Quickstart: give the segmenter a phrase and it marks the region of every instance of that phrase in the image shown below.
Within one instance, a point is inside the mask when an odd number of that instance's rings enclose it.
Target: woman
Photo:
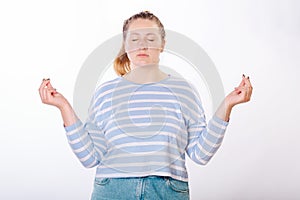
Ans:
[[[134,15],[125,21],[123,27],[123,43],[119,56],[115,59],[114,68],[119,77],[102,84],[96,89],[90,104],[88,119],[84,124],[79,120],[70,104],[64,97],[52,87],[49,79],[44,79],[39,90],[41,99],[43,103],[56,106],[61,112],[67,137],[71,148],[84,166],[89,168],[97,166],[92,199],[173,199],[189,199],[188,175],[185,165],[185,157],[186,153],[195,163],[204,165],[209,161],[218,149],[222,141],[229,119],[232,108],[237,104],[249,101],[252,93],[252,88],[249,78],[243,75],[240,85],[226,97],[210,121],[206,124],[204,112],[199,98],[191,86],[184,79],[162,72],[159,68],[159,56],[165,45],[165,30],[159,19],[151,13],[146,11]]]

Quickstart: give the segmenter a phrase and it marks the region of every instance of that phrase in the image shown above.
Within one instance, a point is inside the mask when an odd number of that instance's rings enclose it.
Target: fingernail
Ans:
[[[59,92],[54,91],[50,93],[52,94],[51,95],[57,94]]]
[[[47,78],[46,81],[50,80],[50,78]]]
[[[247,79],[250,80],[250,77],[248,75]]]
[[[244,73],[242,76],[245,77]]]

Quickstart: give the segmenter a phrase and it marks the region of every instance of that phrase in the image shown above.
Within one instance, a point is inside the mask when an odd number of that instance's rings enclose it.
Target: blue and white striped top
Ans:
[[[145,84],[140,84],[131,82],[122,77],[118,77],[112,80],[103,83],[97,87],[90,104],[88,119],[84,124],[79,120],[75,124],[65,127],[67,137],[70,145],[75,154],[83,165],[88,168],[97,166],[96,177],[138,177],[151,175],[164,176],[169,176],[178,180],[188,181],[188,176],[185,161],[186,154],[195,162],[202,165],[206,164],[212,157],[220,146],[228,123],[214,115],[207,125],[200,99],[189,83],[181,78],[169,75],[168,77],[158,82]]]

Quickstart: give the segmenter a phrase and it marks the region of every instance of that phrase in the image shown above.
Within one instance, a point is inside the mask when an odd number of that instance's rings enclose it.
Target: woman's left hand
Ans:
[[[238,87],[235,88],[235,90],[228,94],[225,99],[226,104],[230,107],[232,107],[238,104],[243,103],[250,101],[252,93],[253,88],[249,79],[249,77],[245,77],[243,74],[242,80]]]

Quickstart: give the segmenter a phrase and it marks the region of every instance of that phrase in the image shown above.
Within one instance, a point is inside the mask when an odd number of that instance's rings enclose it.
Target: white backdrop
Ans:
[[[299,157],[300,147],[298,126],[300,106],[299,84],[300,64],[299,54],[300,50],[300,2],[295,0],[237,0],[215,1],[203,0],[184,1],[134,0],[120,1],[112,0],[102,1],[90,0],[86,1],[62,0],[42,1],[32,0],[0,1],[0,89],[1,93],[0,114],[0,154],[1,158],[0,183],[0,199],[65,199],[89,199],[91,193],[95,169],[85,169],[74,156],[66,141],[59,111],[55,108],[42,104],[37,91],[43,77],[50,77],[54,86],[72,102],[75,81],[82,64],[90,53],[104,41],[121,32],[123,20],[135,13],[145,10],[149,10],[159,17],[167,29],[181,33],[197,42],[210,56],[218,69],[227,94],[239,83],[243,73],[250,76],[254,88],[252,101],[234,108],[223,144],[213,159],[205,166],[198,166],[188,160],[191,194],[192,200],[275,199],[300,199],[300,164]]]

